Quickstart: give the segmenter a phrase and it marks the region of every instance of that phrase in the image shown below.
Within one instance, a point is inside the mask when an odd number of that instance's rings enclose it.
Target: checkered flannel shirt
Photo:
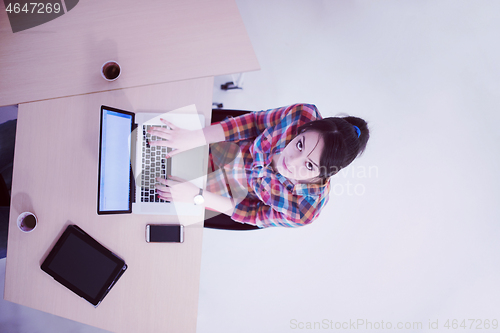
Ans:
[[[223,168],[209,174],[207,180],[207,191],[224,196],[232,198],[235,205],[234,211],[231,217],[234,221],[256,225],[261,228],[277,226],[286,227],[299,227],[309,224],[318,217],[321,210],[327,202],[330,186],[329,181],[322,185],[314,184],[294,184],[272,168],[271,164],[273,155],[279,154],[296,135],[299,126],[322,117],[314,105],[306,104],[296,104],[290,106],[264,111],[249,113],[238,117],[226,119],[220,123],[225,133],[226,142],[210,145],[211,159],[218,160],[217,156],[226,155],[232,150],[230,161]],[[237,145],[237,154],[234,149],[230,149],[229,144]]]

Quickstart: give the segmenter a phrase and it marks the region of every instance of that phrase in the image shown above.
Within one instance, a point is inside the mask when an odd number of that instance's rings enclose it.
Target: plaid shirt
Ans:
[[[234,118],[228,118],[220,123],[224,129],[226,142],[210,145],[211,159],[218,165],[223,165],[222,168],[209,173],[207,180],[207,191],[232,198],[235,208],[231,218],[238,222],[256,225],[262,228],[275,226],[290,227],[297,227],[309,224],[318,216],[321,210],[327,202],[330,185],[328,180],[325,185],[311,184],[294,184],[272,168],[271,164],[273,155],[279,154],[296,135],[298,127],[308,122],[322,118],[314,104],[296,104],[290,106],[258,112],[253,112]]]

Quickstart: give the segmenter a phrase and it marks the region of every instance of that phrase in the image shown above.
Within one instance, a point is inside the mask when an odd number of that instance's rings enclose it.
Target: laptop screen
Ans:
[[[134,114],[132,113],[103,106],[101,108],[101,133],[100,142],[99,173],[98,214],[125,213],[129,213],[132,211],[131,188],[131,134],[134,121]]]

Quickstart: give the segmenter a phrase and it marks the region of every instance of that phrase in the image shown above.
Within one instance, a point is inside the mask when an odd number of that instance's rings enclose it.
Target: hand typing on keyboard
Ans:
[[[193,202],[194,197],[198,194],[200,189],[196,186],[189,182],[179,177],[170,176],[166,179],[160,177],[155,179],[161,184],[156,184],[156,191],[160,199],[168,201],[183,202]]]
[[[179,128],[166,120],[162,119],[160,120],[170,128],[152,127],[148,132],[149,134],[166,140],[161,140],[149,141],[149,146],[164,146],[172,148],[174,149],[166,155],[167,158],[171,157],[181,152],[189,150],[207,144],[202,129],[196,130],[190,130]]]

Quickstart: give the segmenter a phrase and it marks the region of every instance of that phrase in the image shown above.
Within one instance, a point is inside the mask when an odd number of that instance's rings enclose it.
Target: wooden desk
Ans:
[[[12,34],[3,0],[0,4],[0,106],[16,104],[53,98],[203,77],[257,70],[260,68],[236,4],[234,0],[153,0],[142,2],[133,0],[105,1],[81,1],[70,11],[60,17],[39,26]],[[122,68],[122,75],[115,82],[107,82],[100,75],[101,64],[109,60],[117,60]]]
[[[196,79],[29,103],[19,105],[15,156],[4,298],[13,302],[115,332],[196,332],[203,225],[198,218],[185,228],[185,241],[181,244],[149,244],[145,242],[145,225],[152,222],[168,222],[177,217],[164,216],[130,215],[98,216],[96,212],[97,196],[99,122],[100,104],[135,111],[164,112],[195,103],[198,111],[206,115],[207,126],[210,120],[213,78]],[[40,269],[41,263],[68,224],[77,224],[93,237],[125,260],[129,268],[99,306],[95,308],[61,285]],[[16,226],[16,217],[23,211],[32,211],[38,216],[38,227],[30,233],[22,233]]]

